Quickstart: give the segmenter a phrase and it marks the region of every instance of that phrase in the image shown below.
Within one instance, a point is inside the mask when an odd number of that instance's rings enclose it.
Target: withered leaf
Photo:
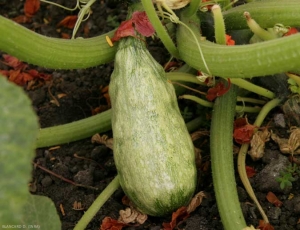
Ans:
[[[259,131],[255,132],[251,140],[250,144],[251,148],[248,152],[248,153],[254,161],[255,161],[263,157],[264,153],[265,146],[265,142],[266,142],[270,140],[270,133],[267,128],[262,131]]]

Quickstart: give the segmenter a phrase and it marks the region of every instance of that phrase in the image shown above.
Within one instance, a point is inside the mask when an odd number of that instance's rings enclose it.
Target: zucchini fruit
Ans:
[[[174,87],[167,79],[163,68],[154,59],[146,48],[144,41],[131,37],[121,39],[115,59],[115,64],[109,87],[112,109],[112,126],[114,142],[114,159],[120,179],[120,184],[124,192],[141,212],[154,216],[162,216],[168,214],[182,206],[187,205],[193,195],[196,185],[196,172],[194,148],[189,134],[179,110]]]

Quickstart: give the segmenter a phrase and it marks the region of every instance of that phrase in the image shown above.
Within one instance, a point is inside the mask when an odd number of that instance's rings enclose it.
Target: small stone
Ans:
[[[278,127],[285,128],[286,126],[286,124],[284,114],[280,113],[278,113],[274,115],[274,121],[276,126]]]
[[[274,220],[278,220],[281,214],[281,209],[278,207],[272,207],[268,210],[267,215],[268,217]]]
[[[52,180],[50,176],[46,176],[42,179],[41,183],[43,187],[47,187],[51,185],[53,180]]]
[[[92,173],[90,169],[85,169],[87,170],[82,170],[77,173],[74,177],[74,182],[76,182],[76,183],[90,186],[93,185],[93,177]]]

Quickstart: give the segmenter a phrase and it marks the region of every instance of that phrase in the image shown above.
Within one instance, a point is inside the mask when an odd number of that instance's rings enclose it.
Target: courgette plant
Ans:
[[[141,0],[137,7],[145,11],[158,36],[172,57],[182,60],[188,65],[196,70],[200,70],[210,76],[217,76],[224,79],[230,78],[233,84],[228,93],[218,98],[214,104],[203,99],[188,95],[183,98],[193,100],[205,106],[213,107],[213,112],[211,128],[211,153],[213,177],[218,207],[224,228],[228,230],[246,228],[246,224],[240,208],[236,191],[232,153],[232,129],[234,114],[237,109],[236,102],[238,86],[246,89],[268,98],[270,102],[266,104],[257,118],[256,125],[259,126],[269,110],[281,103],[281,98],[276,98],[274,93],[253,84],[244,78],[249,78],[269,75],[286,72],[300,73],[300,34],[275,39],[268,31],[260,28],[272,28],[279,23],[291,27],[300,26],[300,6],[298,0],[283,1],[277,0],[252,1],[246,4],[232,8],[232,1],[224,0],[219,2],[223,12],[217,8],[213,11],[215,27],[215,41],[209,41],[202,38],[200,32],[200,20],[204,14],[211,14],[199,11],[204,8],[200,0],[191,0],[189,5],[175,13],[169,9],[163,12],[157,13],[153,2],[148,0]],[[33,151],[33,147],[38,148],[67,143],[89,137],[96,133],[110,130],[112,111],[109,110],[98,115],[68,124],[37,130],[36,119],[27,101],[22,108],[23,109],[32,117],[27,126],[22,126],[9,127],[1,132],[1,158],[0,165],[2,176],[9,174],[11,166],[5,164],[7,156],[4,150],[9,151],[11,157],[15,157],[21,150],[9,147],[26,143],[27,149],[26,162],[19,162],[26,170],[26,177],[20,177],[19,184],[5,184],[2,179],[1,186],[5,191],[4,196],[0,196],[1,206],[6,198],[9,204],[1,207],[0,218],[3,223],[14,221],[26,221],[25,202],[20,202],[20,206],[16,207],[11,201],[16,197],[30,199],[34,199],[25,191],[27,182],[30,176],[29,166]],[[76,39],[66,40],[41,36],[5,18],[0,15],[0,50],[15,56],[23,61],[44,67],[58,69],[76,69],[92,67],[113,61],[117,51],[117,44],[110,48],[105,37],[113,37],[114,31],[90,39]],[[84,229],[102,205],[119,186],[121,174],[117,176],[99,196],[78,223],[75,229]],[[225,46],[225,32],[246,30],[250,27],[255,35],[266,41],[253,44],[230,46]],[[167,73],[168,80],[186,81],[200,84],[194,75],[187,73]],[[175,43],[161,23],[162,17],[177,25]],[[1,122],[5,124],[22,123],[19,117],[6,117],[6,113],[13,114],[15,110],[3,109],[1,113]],[[14,134],[20,135],[31,130],[31,135],[17,143],[9,142]],[[23,100],[22,92],[1,79],[1,93],[5,87],[9,87]],[[241,148],[241,156],[239,163],[243,162],[247,146]],[[4,94],[1,101],[1,106],[7,105],[9,98]],[[258,24],[252,25],[244,16],[250,15]],[[188,130],[192,130],[197,120],[187,124]],[[18,188],[19,194],[9,194],[12,188]],[[256,112],[260,110],[244,107],[245,111]],[[57,215],[53,214],[53,222],[58,223]],[[4,138],[7,132],[11,135],[10,139]],[[239,174],[244,175],[242,166]],[[14,215],[3,215],[7,213],[14,213]],[[157,5],[163,2],[156,0]],[[33,140],[37,134],[37,141]],[[134,44],[129,42],[127,46]]]

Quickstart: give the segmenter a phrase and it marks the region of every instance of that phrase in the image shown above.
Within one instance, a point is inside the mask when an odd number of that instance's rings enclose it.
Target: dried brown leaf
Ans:
[[[128,224],[121,222],[120,222],[117,220],[113,219],[109,217],[105,217],[102,221],[102,223],[100,229],[101,230],[120,230],[124,227],[129,226]]]
[[[194,141],[202,137],[203,136],[208,136],[209,135],[209,131],[197,131],[193,132],[192,134],[190,134],[192,141]]]
[[[281,152],[285,154],[292,154],[297,155],[295,154],[300,154],[300,129],[298,128],[293,128],[292,127],[291,132],[289,139],[284,138],[280,138],[279,136],[272,132],[271,135],[272,140],[274,140],[279,146]]]
[[[250,143],[251,149],[248,153],[254,161],[258,160],[263,157],[264,153],[265,146],[265,142],[269,141],[270,139],[270,133],[267,128],[262,131],[259,131],[255,132],[252,138]]]
[[[290,136],[288,142],[289,148],[290,146],[291,154],[296,154],[294,153],[299,154],[300,152],[300,128],[294,127],[292,127]]]
[[[202,191],[198,193],[192,198],[192,199],[188,206],[186,212],[187,210],[188,215],[189,214],[195,210],[202,202],[203,198],[205,198],[206,197],[204,192]]]
[[[107,146],[108,148],[113,149],[113,138],[108,138],[108,136],[104,135],[102,135],[102,136],[97,133],[98,134],[94,134],[91,139],[91,142],[94,143],[103,144]]]
[[[132,223],[136,223],[143,224],[147,219],[147,215],[140,212],[133,207],[129,207],[124,210],[120,210],[119,212],[120,216],[119,215],[118,221],[123,222],[127,224]]]
[[[172,230],[182,221],[188,218],[189,216],[189,214],[187,212],[187,208],[183,206],[184,207],[182,207],[178,209],[174,212],[172,214],[172,218],[171,222],[167,223],[165,222],[162,224],[164,228],[162,229],[167,230]]]

